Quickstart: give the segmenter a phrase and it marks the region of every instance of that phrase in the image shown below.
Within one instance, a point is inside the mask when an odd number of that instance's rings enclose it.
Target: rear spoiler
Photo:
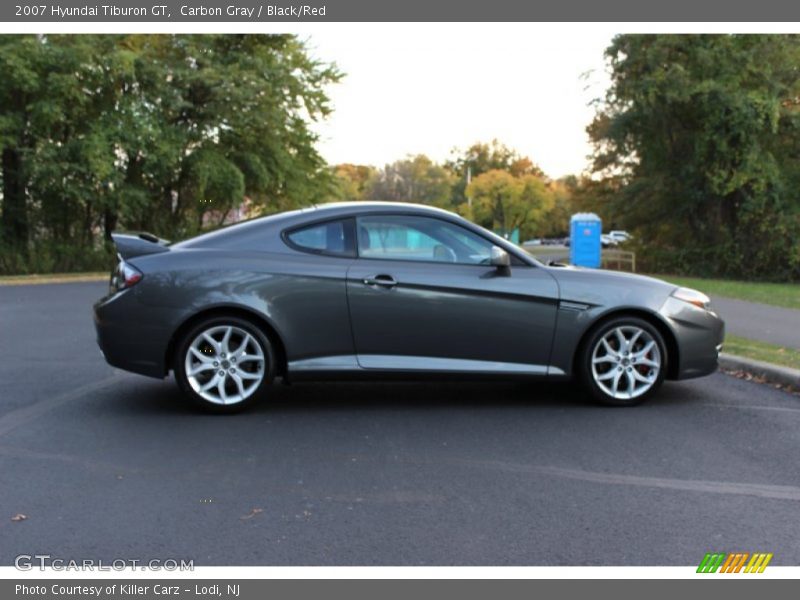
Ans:
[[[150,233],[143,232],[141,233],[111,233],[112,239],[116,246],[119,255],[123,260],[145,255],[161,253],[169,251],[169,241],[160,238]]]

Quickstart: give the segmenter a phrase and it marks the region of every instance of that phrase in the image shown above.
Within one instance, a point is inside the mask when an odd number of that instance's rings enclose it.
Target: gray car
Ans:
[[[181,390],[202,406],[222,413],[237,410],[266,395],[272,382],[332,379],[404,379],[437,377],[578,379],[593,398],[610,405],[635,405],[653,394],[665,379],[685,379],[715,372],[725,326],[702,293],[647,277],[608,271],[544,265],[510,242],[454,214],[427,206],[396,203],[332,203],[256,219],[172,244],[148,234],[113,234],[120,260],[112,275],[109,293],[93,307],[98,343],[110,365],[161,379],[173,371]]]

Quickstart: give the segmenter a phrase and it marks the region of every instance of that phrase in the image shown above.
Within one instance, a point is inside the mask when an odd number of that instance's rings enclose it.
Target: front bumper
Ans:
[[[718,358],[724,341],[725,327],[724,322],[715,312],[700,309],[670,296],[659,311],[669,324],[674,334],[677,345],[678,355],[677,369],[671,371],[674,379],[685,379],[703,376],[715,372],[718,368]]]

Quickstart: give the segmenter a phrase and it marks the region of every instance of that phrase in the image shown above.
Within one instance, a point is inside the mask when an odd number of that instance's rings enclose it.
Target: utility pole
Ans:
[[[466,184],[467,188],[468,188],[471,182],[471,165],[469,164],[467,165],[466,180]],[[468,195],[467,194],[467,199],[469,208],[471,209],[472,205],[472,201],[470,196]]]

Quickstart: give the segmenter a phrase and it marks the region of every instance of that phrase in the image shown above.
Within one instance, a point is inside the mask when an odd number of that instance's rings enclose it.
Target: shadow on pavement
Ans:
[[[614,408],[599,406],[584,394],[577,385],[567,382],[516,382],[512,383],[460,382],[356,382],[328,382],[320,383],[275,384],[263,400],[241,414],[282,414],[304,412],[326,412],[411,410],[426,411],[449,409],[498,410],[527,407],[533,410],[547,408],[614,410]],[[208,415],[184,398],[170,377],[161,382],[136,378],[122,391],[116,390],[114,397],[103,400],[103,410],[121,414],[209,416],[216,418],[230,418],[230,416]],[[681,406],[695,402],[684,384],[667,382],[653,399],[636,408],[622,408],[616,410],[639,410],[669,406]]]

